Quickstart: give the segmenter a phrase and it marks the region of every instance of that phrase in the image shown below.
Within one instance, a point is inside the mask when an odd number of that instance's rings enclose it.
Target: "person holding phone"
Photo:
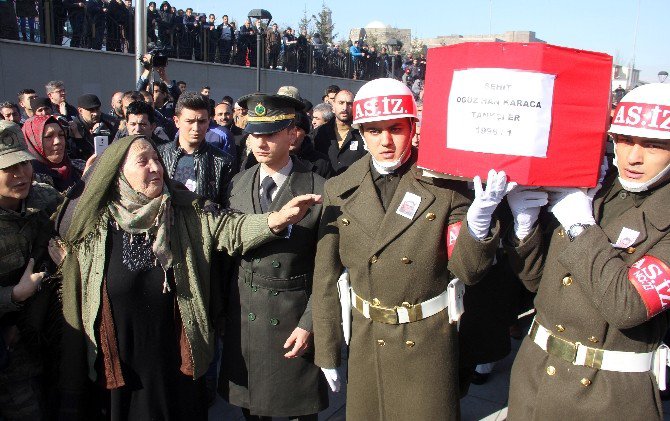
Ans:
[[[109,143],[113,140],[118,127],[118,122],[110,116],[105,114],[101,110],[101,103],[98,97],[93,94],[86,94],[79,97],[77,103],[78,116],[73,119],[74,123],[71,127],[71,138],[68,144],[67,152],[70,159],[81,159],[85,161],[94,153],[100,154]]]

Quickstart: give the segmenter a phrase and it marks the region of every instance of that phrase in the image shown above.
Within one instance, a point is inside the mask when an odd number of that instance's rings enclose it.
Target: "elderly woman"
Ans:
[[[26,121],[22,129],[26,142],[27,149],[35,158],[33,166],[36,181],[51,185],[61,193],[76,183],[81,177],[82,171],[74,166],[66,154],[66,137],[65,130],[54,116],[34,116]]]
[[[179,189],[166,178],[163,166],[153,144],[141,136],[130,136],[113,143],[86,175],[84,191],[60,214],[60,228],[68,252],[62,264],[65,326],[61,385],[66,397],[72,397],[86,389],[86,378],[111,391],[111,420],[134,419],[207,419],[207,406],[204,397],[204,376],[214,352],[214,332],[212,321],[218,301],[218,283],[210,280],[210,259],[215,248],[232,254],[241,253],[274,238],[290,224],[297,223],[320,197],[313,195],[298,196],[277,212],[263,215],[244,215],[223,209],[188,191]],[[97,419],[100,414],[87,414],[87,419]],[[64,410],[74,409],[65,400]]]

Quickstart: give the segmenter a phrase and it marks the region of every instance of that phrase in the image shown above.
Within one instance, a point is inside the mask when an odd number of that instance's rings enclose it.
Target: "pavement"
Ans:
[[[482,385],[471,385],[467,396],[461,399],[461,421],[473,421],[477,420],[492,421],[501,421],[506,419],[507,411],[507,403],[511,366],[522,341],[512,339],[512,351],[507,357],[496,364],[487,382]],[[345,421],[346,384],[338,394],[330,393],[330,406],[319,414],[319,421]],[[217,396],[216,403],[209,409],[209,421],[243,421],[244,419],[240,409],[229,404]],[[664,421],[670,421],[670,401],[663,401]],[[275,420],[287,421],[287,418],[275,418]],[[525,322],[530,323],[529,318]]]

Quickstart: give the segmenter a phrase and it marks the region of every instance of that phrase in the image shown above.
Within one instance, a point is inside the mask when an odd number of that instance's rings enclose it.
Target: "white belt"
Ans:
[[[447,289],[439,295],[421,303],[415,304],[411,304],[404,302],[401,306],[389,307],[384,307],[376,303],[372,303],[358,296],[351,287],[351,300],[352,306],[358,310],[363,316],[374,321],[389,324],[403,324],[418,321],[432,316],[442,311],[447,308],[449,303]]]
[[[558,337],[534,320],[528,333],[532,340],[546,352],[570,362],[574,365],[585,366],[601,370],[621,372],[646,372],[652,370],[653,352],[641,353],[605,350],[586,346],[578,342],[574,343]]]

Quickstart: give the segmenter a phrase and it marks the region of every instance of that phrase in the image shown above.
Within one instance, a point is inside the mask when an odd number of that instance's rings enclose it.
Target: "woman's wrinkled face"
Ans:
[[[136,191],[143,194],[151,199],[158,197],[162,193],[164,184],[163,177],[163,167],[156,151],[150,143],[144,139],[137,139],[130,147],[127,153],[122,169],[123,174],[132,188]]]
[[[65,150],[66,140],[64,131],[60,125],[56,123],[50,123],[45,126],[43,134],[42,143],[44,155],[48,161],[54,164],[59,164],[62,162],[65,155]]]

